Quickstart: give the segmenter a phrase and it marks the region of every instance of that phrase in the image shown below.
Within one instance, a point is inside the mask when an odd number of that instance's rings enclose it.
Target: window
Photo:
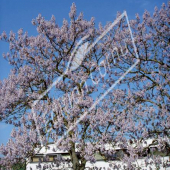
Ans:
[[[96,160],[98,161],[105,160],[105,157],[103,156],[98,152],[96,152],[95,157]]]
[[[31,162],[36,163],[40,161],[42,162],[43,161],[43,157],[41,156],[36,156],[32,157],[32,158]]]
[[[153,148],[150,148],[150,151],[151,155],[159,156],[163,156],[162,157],[170,155],[168,150],[166,149],[160,150],[162,151],[158,150],[159,149],[155,147],[151,147]]]

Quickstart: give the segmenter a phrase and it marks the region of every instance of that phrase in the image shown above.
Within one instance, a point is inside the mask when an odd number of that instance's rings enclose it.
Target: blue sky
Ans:
[[[163,2],[167,3],[167,0],[104,0],[89,0],[83,1],[73,0],[75,1],[69,0],[64,1],[60,0],[23,0],[25,1],[19,0],[0,0],[0,33],[5,30],[9,35],[10,30],[17,32],[22,27],[24,31],[28,31],[29,35],[37,35],[36,28],[31,24],[31,20],[37,17],[38,14],[42,14],[43,17],[48,20],[50,19],[53,14],[56,18],[56,22],[61,26],[63,18],[68,19],[68,12],[69,14],[71,4],[74,2],[76,3],[78,13],[83,11],[85,19],[89,20],[92,16],[96,18],[95,19],[96,27],[100,21],[104,25],[109,21],[114,21],[117,13],[117,11],[123,12],[125,9],[127,12],[129,20],[135,18],[135,14],[138,13],[141,17],[145,9],[153,13],[155,5],[160,8]],[[10,67],[7,61],[3,59],[2,54],[4,52],[8,52],[9,48],[9,44],[0,41],[0,80],[7,78],[10,71]],[[6,143],[9,138],[12,127],[6,124],[0,123],[0,143]]]

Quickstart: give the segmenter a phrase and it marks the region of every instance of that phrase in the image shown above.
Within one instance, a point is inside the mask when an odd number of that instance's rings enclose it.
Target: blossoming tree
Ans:
[[[105,157],[106,160],[112,160],[115,150],[107,150],[104,145],[109,144],[123,149],[124,154],[119,158],[124,164],[124,169],[135,169],[139,168],[136,162],[139,156],[145,152],[149,152],[150,147],[140,144],[150,138],[154,139],[152,144],[157,144],[159,150],[170,150],[170,144],[169,140],[170,134],[170,94],[169,92],[170,80],[170,1],[167,5],[163,4],[160,10],[156,7],[153,15],[151,15],[146,10],[141,20],[137,14],[135,20],[131,20],[130,23],[136,47],[135,50],[130,34],[129,28],[125,18],[120,19],[118,23],[97,43],[86,53],[84,59],[79,58],[71,60],[71,69],[66,70],[72,54],[77,54],[78,50],[74,51],[80,41],[87,48],[112,24],[110,23],[103,27],[100,23],[97,29],[94,23],[94,17],[89,21],[84,20],[82,12],[77,17],[75,4],[72,5],[71,10],[69,14],[70,22],[64,19],[62,26],[57,25],[53,15],[50,21],[46,20],[40,15],[31,23],[37,27],[38,36],[32,36],[20,29],[17,35],[11,31],[8,37],[4,31],[1,35],[0,39],[9,43],[10,48],[10,52],[3,55],[13,68],[8,78],[0,82],[0,120],[15,126],[11,134],[11,138],[5,147],[3,144],[0,149],[0,153],[4,155],[0,160],[0,164],[5,167],[9,168],[18,163],[24,161],[35,154],[35,148],[41,148],[40,142],[46,147],[50,141],[56,143],[57,147],[63,150],[67,150],[70,154],[72,166],[74,170],[81,170],[85,169],[87,161],[95,162],[95,153],[98,152]],[[139,61],[135,68],[130,71],[102,100],[98,100],[134,63],[137,59],[135,52],[139,55]],[[158,157],[150,156],[148,154],[145,162],[147,167],[151,164],[165,164]],[[51,84],[57,80],[60,76],[61,78],[51,90]],[[135,148],[128,144],[135,144]],[[148,157],[153,160],[148,162]],[[117,166],[112,162],[112,167]],[[76,67],[76,60],[79,67]],[[98,101],[94,108],[95,101]],[[80,153],[79,157],[76,152]]]

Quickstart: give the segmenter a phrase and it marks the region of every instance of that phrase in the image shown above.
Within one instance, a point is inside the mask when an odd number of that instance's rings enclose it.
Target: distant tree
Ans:
[[[145,142],[148,138],[152,138],[158,145],[160,150],[165,148],[169,149],[170,127],[170,91],[169,93],[170,79],[170,1],[167,5],[163,4],[160,10],[156,7],[152,16],[146,10],[141,20],[137,14],[135,20],[131,20],[130,24],[137,49],[136,50],[140,61],[134,69],[130,71],[126,77],[119,82],[115,89],[109,92],[94,108],[90,109],[95,101],[96,95],[98,98],[110,87],[134,64],[137,59],[127,23],[124,17],[92,48],[86,53],[83,62],[79,57],[75,62],[74,57],[70,69],[64,74],[73,51],[80,40],[86,36],[87,38],[82,41],[86,50],[112,23],[108,23],[104,28],[100,23],[98,28],[95,27],[94,18],[89,21],[83,20],[83,14],[76,16],[76,7],[74,3],[69,14],[70,18],[70,23],[64,19],[62,26],[57,25],[53,15],[50,21],[47,21],[40,15],[31,23],[36,26],[38,32],[38,36],[29,36],[27,32],[24,33],[22,29],[19,30],[17,35],[11,31],[9,37],[3,32],[1,36],[2,40],[8,42],[10,47],[10,52],[3,55],[13,68],[8,78],[0,82],[0,119],[7,123],[12,124],[17,127],[11,132],[11,138],[7,144],[1,146],[0,151],[4,156],[0,161],[0,165],[11,167],[15,164],[35,154],[35,147],[39,147],[41,136],[44,145],[48,145],[51,141],[56,142],[72,127],[66,137],[58,144],[58,148],[69,151],[71,158],[72,165],[74,170],[84,170],[86,165],[87,161],[95,162],[95,153],[98,152],[105,157],[107,161],[112,160],[115,150],[106,150],[105,146],[106,142],[124,149],[124,156],[120,159],[125,164],[124,169],[135,169],[139,168],[135,163],[140,155],[145,151],[148,156],[145,162],[147,167],[151,164],[159,165],[163,164],[160,159],[153,157],[151,163],[148,159],[149,155],[146,151],[149,150],[149,146],[142,145],[136,141]],[[51,91],[41,97],[41,96],[59,76],[64,75]],[[130,147],[129,143],[137,143],[135,147]],[[82,118],[83,114],[88,111],[88,114]],[[77,126],[73,125],[81,119]],[[76,153],[76,149],[78,150],[80,159]],[[116,166],[113,161],[111,166]],[[38,103],[36,99],[40,99]]]
[[[10,169],[11,170],[26,170],[26,163],[25,162],[23,163],[17,163],[13,165]],[[8,170],[9,167],[5,166],[0,166],[0,170]]]
[[[25,162],[23,163],[18,163],[14,165],[13,164],[12,170],[26,170],[26,163]]]

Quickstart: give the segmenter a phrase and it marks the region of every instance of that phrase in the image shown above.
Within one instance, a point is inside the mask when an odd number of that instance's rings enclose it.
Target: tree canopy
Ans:
[[[95,26],[95,21],[92,17],[90,21],[85,20],[82,13],[76,15],[76,7],[74,2],[69,13],[70,21],[64,19],[61,27],[57,24],[54,16],[48,21],[40,15],[35,19],[32,20],[32,24],[37,28],[38,36],[30,36],[20,28],[17,34],[11,31],[8,37],[5,31],[1,34],[0,39],[9,43],[10,50],[9,53],[3,55],[13,68],[8,78],[0,82],[0,120],[9,124],[13,124],[15,127],[11,134],[11,138],[7,144],[1,146],[0,151],[4,156],[0,161],[1,165],[11,167],[15,164],[35,154],[35,148],[41,147],[40,142],[47,146],[49,142],[58,142],[58,148],[69,151],[74,170],[84,170],[87,161],[95,162],[95,153],[98,152],[105,156],[107,160],[111,160],[115,150],[106,150],[104,145],[110,143],[113,147],[119,145],[120,148],[126,148],[126,151],[120,160],[126,164],[124,169],[137,169],[135,162],[140,154],[147,150],[148,148],[140,144],[130,148],[129,143],[143,142],[150,138],[157,142],[160,150],[166,148],[170,151],[170,88],[170,1],[167,5],[163,4],[159,10],[156,6],[153,15],[146,10],[141,18],[136,14],[136,19],[129,21],[133,36],[132,37],[125,17],[120,20],[107,34],[86,53],[82,61],[81,58],[77,58],[78,66],[77,68],[73,57],[72,63],[75,69],[67,69],[71,55],[79,52],[74,50],[83,37],[87,37],[81,43],[86,48],[93,44],[96,39],[113,23],[109,22],[104,26]],[[136,51],[139,58],[139,62],[106,96],[93,107],[93,104],[137,61]],[[146,165],[160,163],[160,159],[152,157],[152,161],[149,164],[146,157]],[[51,85],[58,77],[62,77],[60,81],[56,83],[52,89],[48,91]],[[80,162],[76,153],[76,148],[80,154]],[[134,38],[136,49],[134,48],[133,39]],[[122,14],[117,13],[117,18]],[[58,141],[64,136],[64,137],[59,143]],[[69,130],[68,135],[64,134]]]

